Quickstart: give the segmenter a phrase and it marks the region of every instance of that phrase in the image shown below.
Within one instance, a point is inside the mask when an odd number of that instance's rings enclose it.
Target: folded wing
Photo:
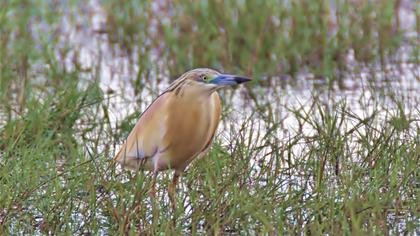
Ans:
[[[167,115],[165,114],[165,110],[167,103],[165,98],[169,95],[165,93],[160,96],[144,111],[139,120],[129,135],[126,141],[122,146],[114,159],[116,161],[126,168],[135,170],[138,169],[146,169],[153,170],[153,166],[152,157],[158,153],[161,150],[165,148],[165,144],[163,140],[166,130],[165,130],[167,119]]]

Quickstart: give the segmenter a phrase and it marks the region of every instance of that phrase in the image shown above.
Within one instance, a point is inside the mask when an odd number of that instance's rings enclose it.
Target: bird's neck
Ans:
[[[211,90],[199,88],[192,89],[186,88],[178,93],[177,96],[178,97],[181,99],[183,99],[191,101],[203,102],[208,100],[214,92],[217,92],[215,90]]]

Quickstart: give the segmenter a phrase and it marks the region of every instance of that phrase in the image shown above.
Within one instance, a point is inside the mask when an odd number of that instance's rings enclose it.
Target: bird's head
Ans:
[[[176,87],[187,87],[191,90],[194,90],[198,92],[203,92],[207,91],[207,92],[211,93],[218,89],[223,87],[235,85],[251,81],[251,79],[244,77],[234,75],[226,74],[222,74],[215,70],[206,68],[200,68],[194,69],[189,71],[185,73],[177,80],[173,83],[171,87],[176,90]]]

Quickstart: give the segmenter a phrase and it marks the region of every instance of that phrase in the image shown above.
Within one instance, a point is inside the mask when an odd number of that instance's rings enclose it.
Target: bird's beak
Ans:
[[[251,81],[251,79],[244,77],[237,76],[233,75],[225,74],[220,74],[210,81],[210,83],[212,83],[218,86],[222,87],[224,86],[235,85]]]

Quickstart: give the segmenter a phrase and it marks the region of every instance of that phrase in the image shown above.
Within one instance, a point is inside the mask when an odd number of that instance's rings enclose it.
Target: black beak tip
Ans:
[[[251,81],[251,79],[245,77],[241,77],[235,76],[234,78],[236,83],[241,84],[241,83],[245,83]]]

